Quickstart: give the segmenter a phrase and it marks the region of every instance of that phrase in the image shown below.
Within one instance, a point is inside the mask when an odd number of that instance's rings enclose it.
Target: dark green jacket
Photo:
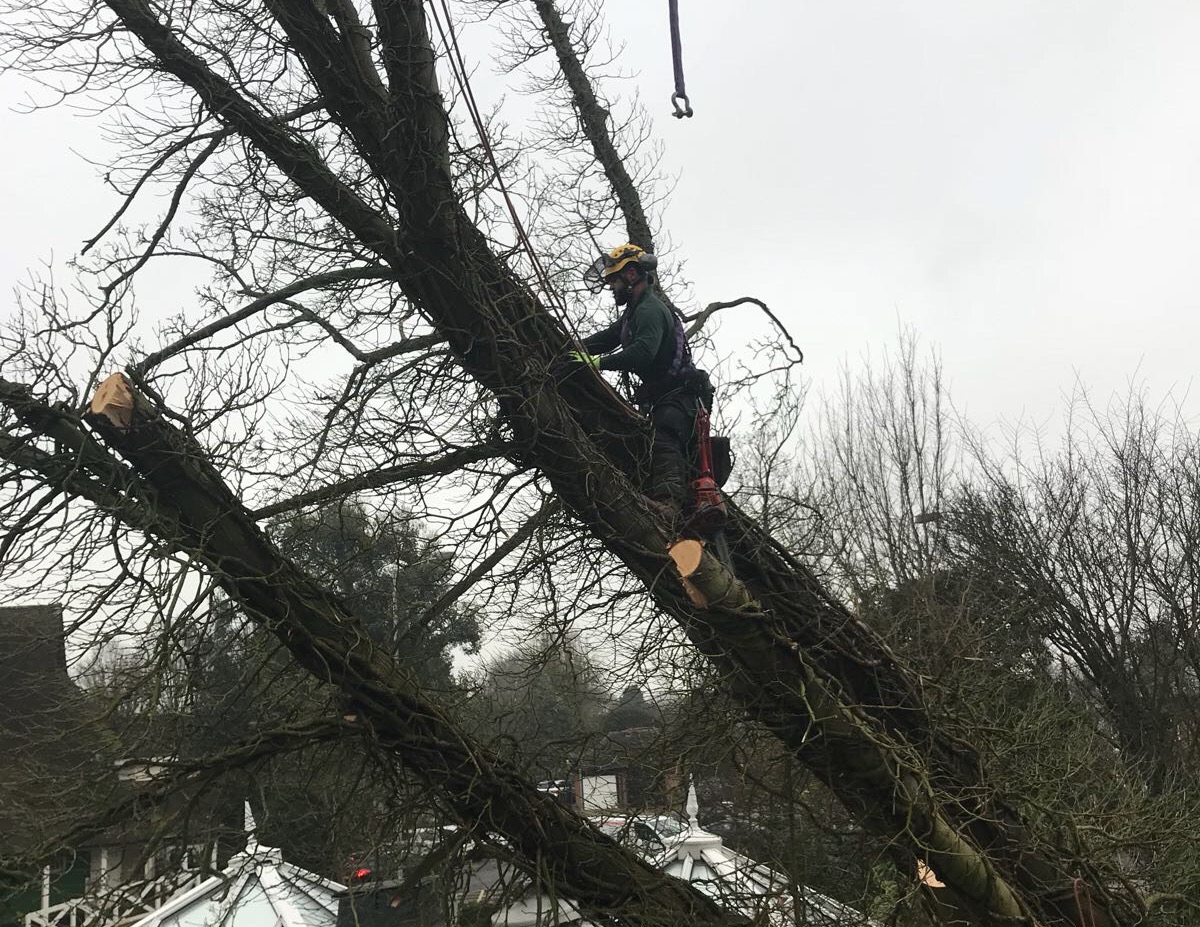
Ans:
[[[600,361],[600,369],[632,373],[637,375],[643,384],[650,385],[667,374],[674,358],[675,350],[674,319],[670,309],[648,288],[611,326],[585,339],[582,344],[589,353],[604,354]],[[629,330],[622,346],[622,331],[627,321]]]

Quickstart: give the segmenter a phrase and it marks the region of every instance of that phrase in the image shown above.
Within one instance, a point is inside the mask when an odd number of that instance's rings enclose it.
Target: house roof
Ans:
[[[158,909],[135,922],[131,927],[336,927],[339,895],[346,887],[283,861],[280,849],[259,846],[254,836],[253,819],[246,808],[248,839],[245,851],[235,855],[221,873],[180,894]]]
[[[69,821],[94,802],[98,794],[113,786],[116,778],[112,771],[116,742],[111,732],[96,723],[85,695],[68,675],[61,606],[32,605],[0,608],[0,756],[0,831],[6,838],[0,854],[18,853],[46,839],[58,822]]]
[[[556,927],[556,925],[575,924],[579,927],[591,927],[591,922],[583,919],[576,906],[566,898],[556,897],[542,893],[529,892],[510,905],[501,907],[493,916],[491,920],[492,927]]]
[[[0,675],[5,679],[5,690],[0,702],[0,738],[8,741],[45,739],[47,721],[78,696],[78,690],[67,674],[62,614],[60,606],[34,606],[0,607]]]

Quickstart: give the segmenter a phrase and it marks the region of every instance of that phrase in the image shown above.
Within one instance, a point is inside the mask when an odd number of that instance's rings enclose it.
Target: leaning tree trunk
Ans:
[[[102,384],[87,418],[104,441],[128,460],[132,473],[104,451],[71,417],[34,400],[29,391],[0,379],[0,398],[37,432],[54,438],[61,452],[50,455],[27,445],[7,456],[59,486],[112,512],[118,519],[156,539],[166,549],[188,554],[239,604],[250,619],[278,638],[304,669],[352,698],[370,737],[391,751],[403,766],[442,796],[461,821],[501,836],[525,862],[531,878],[549,881],[555,891],[577,902],[598,919],[616,917],[633,924],[661,927],[685,923],[721,927],[742,922],[691,886],[661,873],[524,779],[512,765],[474,742],[422,694],[413,677],[376,644],[342,601],[281,554],[192,439],[169,424],[119,374]],[[261,755],[265,741],[250,748],[251,755]],[[192,781],[187,775],[177,775],[180,788]]]
[[[213,114],[276,165],[294,184],[393,270],[399,287],[447,342],[463,368],[495,395],[512,431],[519,460],[536,466],[588,528],[643,581],[655,600],[712,660],[749,713],[771,729],[874,830],[913,857],[926,858],[980,923],[1084,924],[1086,915],[1071,903],[1071,860],[1035,838],[1011,806],[991,794],[972,750],[949,739],[930,722],[915,682],[876,636],[827,595],[813,576],[739,513],[731,530],[737,577],[709,556],[691,579],[709,605],[696,607],[664,553],[665,529],[637,492],[646,439],[644,426],[586,373],[559,382],[552,371],[571,343],[566,332],[492,251],[457,201],[447,166],[444,112],[439,101],[422,3],[411,0],[376,1],[387,87],[363,74],[369,60],[346,68],[343,35],[312,3],[267,2],[294,51],[303,58],[326,106],[395,202],[395,215],[376,210],[336,177],[313,147],[267,116],[187,47],[143,0],[104,0],[159,64],[194,91]],[[307,586],[298,603],[260,586],[264,573],[242,573],[241,524],[226,511],[241,511],[205,482],[195,495],[212,494],[220,517],[187,516],[188,530],[247,602],[321,660],[351,659],[354,645],[341,625],[307,621],[284,609],[319,600]],[[169,460],[156,458],[156,442],[107,426],[97,417],[96,424],[151,485],[164,478]],[[334,670],[393,712],[385,692],[396,682],[371,661]],[[1105,904],[1086,923],[1118,924],[1122,909],[1093,885]]]
[[[922,752],[937,788],[947,799],[956,824],[1014,869],[1016,881],[1040,896],[1053,899],[1057,884],[1061,903],[1053,903],[1055,909],[1088,922],[1091,915],[1079,910],[1062,866],[1030,851],[1036,842],[1016,811],[988,787],[979,756],[972,746],[943,734],[935,737],[919,691],[888,650],[838,602],[830,597],[809,570],[733,506],[733,523],[727,532],[738,555],[736,573],[768,610],[782,622],[784,633],[846,687],[850,695],[872,711],[881,711],[884,724]],[[653,251],[654,241],[641,193],[617,149],[611,130],[612,123],[581,60],[577,45],[554,0],[532,0],[546,40],[553,49],[581,131],[601,167],[625,222],[629,239]],[[772,726],[785,742],[794,743],[795,734]],[[704,312],[695,324],[703,324]]]
[[[406,726],[391,738],[399,756],[457,800],[464,816],[483,821],[518,844],[528,860],[544,850],[520,824],[536,818],[562,857],[564,878],[557,888],[571,898],[579,895],[578,833],[561,832],[562,812],[549,816],[547,800],[477,749],[463,750],[463,739],[430,706],[404,709],[396,694],[413,690],[410,682],[371,645],[364,631],[328,594],[280,556],[194,443],[165,423],[119,373],[104,382],[93,401],[88,421],[174,509],[182,543],[199,551],[226,590],[281,639],[305,669],[340,686],[365,712],[378,731],[387,731],[389,718],[402,717]],[[958,834],[942,810],[915,751],[895,741],[868,713],[848,703],[839,684],[806,660],[795,644],[780,635],[742,585],[711,558],[688,579],[709,604],[704,609],[682,608],[683,585],[666,554],[666,537],[645,505],[619,505],[604,513],[618,533],[640,551],[630,565],[682,619],[687,635],[729,673],[736,693],[762,710],[768,693],[792,686],[805,701],[806,713],[801,719],[781,706],[783,717],[761,719],[778,729],[801,722],[790,740],[804,761],[854,808],[886,833],[906,832],[921,843],[931,864],[958,887],[958,892],[982,918],[996,912],[1011,920],[1025,917],[1020,902],[984,855]],[[605,487],[621,478],[611,467],[596,464],[583,477],[598,497],[638,500],[632,486]],[[589,893],[587,902],[601,908],[607,901]],[[606,889],[621,883],[604,880]]]

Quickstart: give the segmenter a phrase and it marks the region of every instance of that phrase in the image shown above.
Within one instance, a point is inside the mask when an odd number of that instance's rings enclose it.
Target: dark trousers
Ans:
[[[646,494],[656,501],[672,506],[676,512],[683,513],[688,502],[691,477],[696,450],[695,424],[699,400],[691,393],[680,390],[668,394],[644,410],[649,416],[653,430],[650,483]]]

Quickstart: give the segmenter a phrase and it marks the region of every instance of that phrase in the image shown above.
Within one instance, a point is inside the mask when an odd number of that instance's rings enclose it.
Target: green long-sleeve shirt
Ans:
[[[646,384],[666,374],[671,365],[675,351],[674,322],[670,311],[653,292],[647,289],[628,311],[630,342],[621,349],[621,333],[624,316],[609,327],[585,339],[583,345],[589,353],[604,354],[599,363],[600,369],[634,373]]]

